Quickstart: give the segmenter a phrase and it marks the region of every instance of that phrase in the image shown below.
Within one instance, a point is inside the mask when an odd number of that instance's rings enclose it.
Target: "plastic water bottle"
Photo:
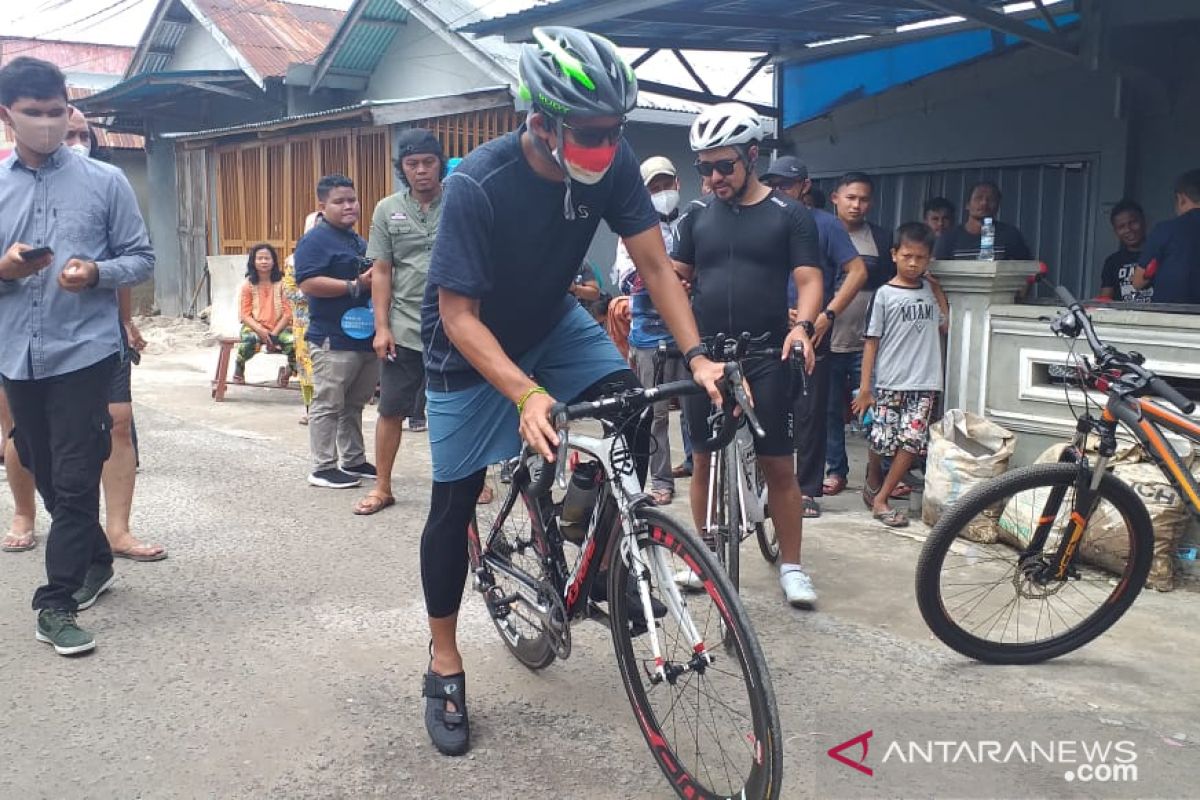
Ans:
[[[988,217],[983,220],[981,228],[981,239],[979,260],[983,261],[995,261],[995,224],[993,218]]]
[[[559,530],[568,541],[578,544],[584,540],[591,515],[599,490],[600,463],[594,461],[580,462],[576,467],[564,498],[559,523]]]

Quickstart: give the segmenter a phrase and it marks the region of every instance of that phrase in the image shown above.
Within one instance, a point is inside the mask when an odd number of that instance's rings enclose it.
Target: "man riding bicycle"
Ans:
[[[817,226],[805,206],[773,191],[759,181],[754,168],[763,134],[761,119],[749,106],[724,102],[701,113],[691,126],[690,141],[700,175],[709,180],[713,194],[692,201],[680,221],[674,257],[677,269],[693,283],[693,311],[702,336],[750,334],[768,347],[783,348],[783,359],[764,357],[746,360],[745,371],[757,414],[767,436],[755,440],[755,449],[768,486],[769,508],[780,545],[780,582],[789,604],[810,608],[818,597],[801,565],[802,500],[792,463],[790,372],[785,362],[795,344],[803,347],[806,371],[813,371],[812,322],[822,308],[823,288]],[[694,463],[690,499],[697,530],[704,531],[711,452],[705,452],[710,406],[707,397],[686,397],[684,408],[693,437]],[[798,294],[796,307],[798,324],[789,331],[788,277],[793,275]],[[690,589],[696,579],[685,571],[676,580]]]
[[[462,659],[456,643],[457,616],[468,568],[467,531],[488,465],[516,456],[522,439],[551,461],[558,440],[548,413],[556,398],[574,402],[638,383],[606,334],[568,292],[602,217],[623,240],[657,307],[680,346],[689,353],[693,377],[716,399],[721,367],[701,354],[696,326],[658,228],[658,216],[641,179],[634,153],[622,136],[625,115],[636,105],[637,85],[634,75],[608,40],[573,28],[534,28],[535,44],[525,46],[520,60],[521,94],[532,106],[521,129],[475,149],[446,180],[439,234],[433,250],[421,316],[428,386],[427,411],[433,471],[431,506],[421,542],[422,581],[432,637],[430,665],[424,682],[426,728],[434,744],[445,755],[461,755],[470,747]]]

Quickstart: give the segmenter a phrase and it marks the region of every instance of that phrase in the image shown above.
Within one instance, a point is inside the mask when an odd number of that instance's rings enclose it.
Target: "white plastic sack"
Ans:
[[[930,443],[927,456],[922,512],[922,520],[929,525],[935,524],[946,508],[979,483],[1003,473],[1006,469],[1015,449],[1015,434],[981,416],[958,409],[946,411],[944,418],[930,426]],[[981,532],[980,541],[995,542],[994,531]]]

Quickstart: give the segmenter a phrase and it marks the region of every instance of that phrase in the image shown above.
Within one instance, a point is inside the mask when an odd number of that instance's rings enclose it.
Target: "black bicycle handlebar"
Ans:
[[[1066,287],[1059,285],[1054,287],[1055,295],[1067,308],[1079,330],[1084,336],[1097,359],[1101,369],[1116,368],[1133,374],[1139,379],[1142,387],[1175,406],[1183,413],[1191,415],[1197,406],[1163,379],[1141,365],[1141,357],[1136,354],[1123,352],[1110,345],[1105,344],[1096,333],[1091,318],[1082,305]]]

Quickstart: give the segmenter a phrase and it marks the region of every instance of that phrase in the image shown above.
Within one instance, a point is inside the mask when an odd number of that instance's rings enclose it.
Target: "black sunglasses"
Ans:
[[[697,160],[694,165],[698,172],[703,177],[709,177],[713,174],[714,170],[724,176],[731,176],[735,170],[739,159],[724,159],[711,162]]]
[[[562,127],[570,130],[575,143],[584,148],[596,148],[606,145],[616,145],[622,136],[625,122],[623,121],[614,126],[601,128],[597,127],[575,127],[563,122]]]

